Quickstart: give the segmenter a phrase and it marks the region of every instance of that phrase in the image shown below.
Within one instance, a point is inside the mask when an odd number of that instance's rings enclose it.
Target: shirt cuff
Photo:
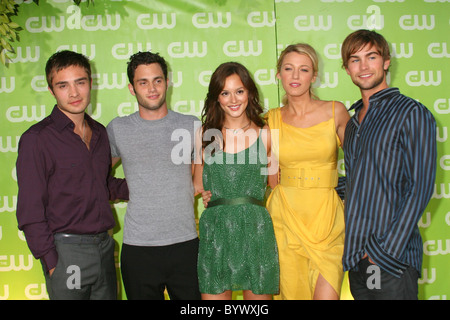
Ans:
[[[56,250],[57,249],[52,249],[46,254],[42,257],[41,256],[41,261],[43,265],[45,272],[48,273],[51,269],[55,268],[58,260],[58,254]]]
[[[372,261],[386,271],[391,274],[397,277],[400,277],[406,269],[408,265],[401,261],[395,258],[388,254],[380,244],[377,239],[375,235],[372,235],[368,240],[366,247],[366,252]]]

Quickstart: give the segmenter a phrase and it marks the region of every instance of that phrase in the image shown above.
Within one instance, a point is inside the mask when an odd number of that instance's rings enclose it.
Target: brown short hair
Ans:
[[[90,63],[88,58],[82,54],[75,52],[67,50],[62,50],[64,51],[59,51],[53,54],[48,60],[45,67],[46,75],[47,82],[49,87],[53,90],[52,82],[53,78],[53,72],[58,72],[61,70],[71,66],[78,66],[84,68],[88,76],[90,82],[91,80],[91,68]]]
[[[388,43],[383,36],[374,31],[361,29],[354,32],[347,36],[342,45],[341,51],[342,61],[342,67],[347,69],[348,65],[348,60],[350,59],[351,55],[360,50],[368,44],[375,46],[379,53],[382,57],[384,61],[390,60],[390,51]]]

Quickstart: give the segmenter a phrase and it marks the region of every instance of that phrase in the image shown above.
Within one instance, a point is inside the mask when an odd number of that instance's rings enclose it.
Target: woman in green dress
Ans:
[[[231,299],[233,291],[243,290],[244,299],[271,299],[279,290],[279,271],[277,247],[271,218],[264,205],[264,197],[267,184],[268,165],[270,157],[270,132],[261,117],[263,110],[259,102],[259,95],[256,86],[247,69],[239,63],[229,62],[220,65],[212,75],[202,115],[203,124],[197,138],[198,154],[202,156],[201,164],[196,164],[194,172],[194,186],[197,193],[211,191],[211,198],[201,216],[199,223],[199,232],[200,242],[198,264],[199,284],[203,299]]]

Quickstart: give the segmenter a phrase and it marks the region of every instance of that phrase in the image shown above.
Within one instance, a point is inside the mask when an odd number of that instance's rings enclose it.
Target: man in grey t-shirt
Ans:
[[[168,110],[166,96],[168,86],[167,65],[163,58],[157,54],[148,52],[140,52],[133,55],[128,63],[129,91],[137,98],[139,110],[129,116],[114,118],[107,127],[113,160],[113,165],[121,159],[129,189],[130,197],[125,217],[123,243],[121,257],[121,271],[125,289],[128,299],[164,299],[164,291],[166,287],[171,299],[200,299],[198,287],[197,270],[198,240],[194,212],[194,192],[192,182],[192,156],[194,148],[194,139],[195,125],[200,125],[197,117],[185,115]]]

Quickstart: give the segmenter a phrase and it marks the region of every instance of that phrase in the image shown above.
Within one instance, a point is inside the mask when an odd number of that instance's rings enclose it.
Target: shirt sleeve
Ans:
[[[121,178],[116,178],[110,175],[108,177],[108,181],[107,181],[110,198],[111,201],[120,200],[129,200],[129,192],[126,180]]]
[[[129,192],[126,180],[124,179],[114,177],[110,174],[107,181],[109,192],[111,202],[119,199],[122,200],[129,200]],[[110,148],[111,157],[121,157],[117,149],[116,143],[112,121],[106,127],[108,141]]]
[[[341,200],[345,200],[345,193],[346,181],[346,177],[344,176],[340,176],[338,179],[338,183],[336,187],[335,188],[336,191]]]
[[[46,270],[47,271],[55,267],[57,262],[58,257],[54,242],[53,235],[49,227],[46,216],[46,205],[48,201],[47,184],[47,173],[49,168],[40,144],[38,134],[34,133],[25,133],[21,138],[19,142],[18,155],[16,166],[18,186],[17,208],[16,212],[18,223],[18,228],[24,232],[29,248],[34,257],[42,261]]]
[[[114,129],[113,127],[115,123],[111,122],[107,125],[106,129],[110,146],[111,151],[111,155],[113,158],[118,157],[120,157],[120,155],[117,149],[115,138]]]
[[[402,136],[402,142],[404,149],[404,177],[402,182],[403,194],[397,210],[394,215],[395,217],[386,233],[381,237],[372,236],[369,240],[367,250],[370,258],[381,257],[380,261],[374,261],[396,273],[400,272],[407,267],[402,261],[402,257],[407,246],[412,233],[418,231],[417,224],[425,209],[433,193],[436,171],[436,124],[433,116],[425,107],[413,109],[405,121],[405,125]]]

